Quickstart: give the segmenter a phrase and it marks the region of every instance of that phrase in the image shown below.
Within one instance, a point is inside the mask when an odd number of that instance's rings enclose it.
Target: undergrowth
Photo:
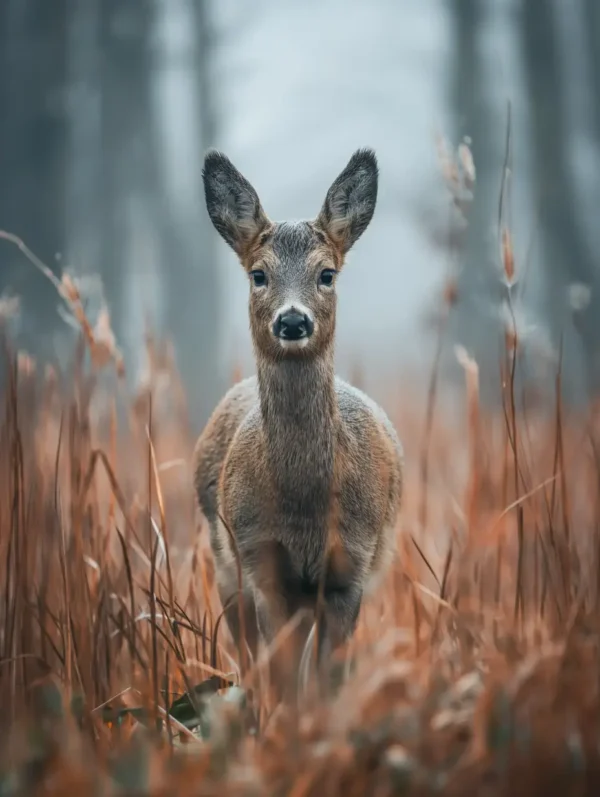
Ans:
[[[423,412],[412,395],[390,410],[406,446],[405,496],[395,562],[379,592],[364,604],[355,637],[331,664],[331,689],[326,700],[309,691],[295,708],[275,704],[269,689],[266,650],[259,661],[240,661],[222,617],[206,531],[195,511],[189,466],[192,446],[185,417],[185,397],[169,349],[147,338],[148,378],[132,398],[122,388],[123,365],[105,311],[94,324],[88,320],[76,280],[52,278],[82,334],[68,374],[40,368],[3,336],[4,382],[0,413],[0,795],[127,794],[168,795],[443,795],[600,795],[600,445],[596,407],[574,416],[561,407],[559,366],[553,403],[532,406],[523,400],[515,381],[520,341],[515,323],[505,337],[500,411],[485,409],[479,401],[479,368],[464,350],[456,351],[465,375],[465,413],[449,422],[440,404],[437,375],[445,318],[425,408],[425,431],[414,419]],[[513,318],[514,255],[509,234],[503,226],[501,258],[506,278],[509,315]],[[445,293],[447,314],[456,300],[452,279]],[[466,177],[474,181],[473,164],[463,149]]]

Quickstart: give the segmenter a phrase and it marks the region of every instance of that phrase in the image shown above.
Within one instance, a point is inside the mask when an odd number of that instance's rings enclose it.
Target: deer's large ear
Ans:
[[[342,255],[346,254],[366,229],[372,218],[376,205],[378,186],[378,167],[375,153],[369,149],[360,149],[353,154],[347,165],[330,187],[319,215],[316,221],[317,225],[326,232],[340,250]]]
[[[205,157],[203,172],[203,178],[206,204],[209,215],[214,226],[226,242],[230,245],[240,258],[244,257],[249,247],[257,237],[268,225],[269,221],[261,206],[259,198],[254,188],[225,155],[215,150],[210,150]]]

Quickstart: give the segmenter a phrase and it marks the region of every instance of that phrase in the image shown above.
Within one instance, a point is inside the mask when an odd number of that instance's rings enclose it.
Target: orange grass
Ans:
[[[560,369],[553,402],[528,406],[515,382],[520,342],[515,324],[506,335],[501,408],[489,411],[479,404],[479,368],[464,350],[456,351],[467,388],[459,415],[448,412],[437,372],[444,341],[445,319],[457,300],[454,277],[449,280],[436,358],[425,401],[406,390],[401,406],[388,407],[406,447],[405,501],[394,566],[378,593],[364,604],[355,637],[331,663],[331,688],[325,698],[310,688],[295,708],[273,704],[264,660],[241,662],[222,619],[206,532],[195,512],[190,469],[191,446],[184,395],[170,349],[147,337],[148,373],[136,396],[128,397],[120,384],[124,368],[104,310],[95,325],[87,319],[76,282],[65,277],[55,285],[82,331],[70,373],[42,372],[2,336],[0,432],[0,795],[130,794],[135,795],[345,795],[562,795],[600,795],[600,430],[596,405],[575,416],[560,405]],[[500,206],[501,256],[511,311],[516,254]],[[465,148],[458,152],[470,186],[474,181],[474,167]],[[18,239],[1,234],[18,245],[44,275],[44,268]]]
[[[116,382],[108,392],[97,371],[83,367],[83,342],[70,379],[62,380],[54,373],[39,376],[32,362],[5,349],[6,379],[0,422],[0,691],[4,773],[19,772],[25,794],[82,793],[103,784],[110,794],[109,772],[131,786],[131,794],[595,794],[600,787],[599,620],[599,466],[596,416],[567,417],[564,410],[486,413],[478,403],[477,366],[462,353],[468,388],[464,419],[445,427],[441,411],[433,421],[429,440],[428,527],[422,528],[420,441],[411,407],[398,408],[394,419],[405,436],[407,452],[406,501],[395,566],[378,594],[364,606],[356,635],[346,652],[346,678],[327,701],[306,699],[297,713],[274,706],[255,665],[241,679],[239,661],[220,616],[206,536],[195,517],[189,463],[191,449],[175,371],[171,368],[170,404],[151,381],[127,406],[129,422],[118,424],[116,403],[126,404]],[[227,705],[216,713],[208,742],[166,715],[171,702],[200,683],[207,694],[225,686],[225,679],[246,689],[246,707]],[[118,722],[118,709],[147,707],[146,725],[128,713]],[[155,344],[148,342],[151,362],[160,360]]]

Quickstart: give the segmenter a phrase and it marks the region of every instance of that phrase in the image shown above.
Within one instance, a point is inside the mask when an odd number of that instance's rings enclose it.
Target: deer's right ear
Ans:
[[[243,260],[249,246],[268,225],[269,221],[261,206],[257,192],[245,177],[239,172],[225,155],[215,150],[210,150],[205,157],[203,172],[203,179],[207,209],[213,225],[223,238]]]
[[[346,254],[364,232],[371,220],[375,210],[378,188],[378,167],[375,153],[370,149],[359,149],[353,155],[345,168],[330,187],[317,221],[318,226],[327,233],[339,249],[342,255]]]

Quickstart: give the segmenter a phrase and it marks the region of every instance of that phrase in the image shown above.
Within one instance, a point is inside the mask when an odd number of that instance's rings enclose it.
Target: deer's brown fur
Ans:
[[[222,602],[233,601],[226,620],[239,642],[236,554],[229,538],[232,533],[241,560],[247,641],[254,653],[261,634],[268,642],[299,609],[314,611],[319,593],[323,597],[325,635],[333,647],[349,637],[354,630],[364,592],[385,569],[393,552],[402,488],[402,449],[394,429],[384,412],[363,393],[335,376],[333,359],[336,310],[335,280],[343,266],[345,255],[371,221],[376,202],[378,171],[374,153],[359,149],[330,188],[319,216],[313,222],[273,223],[266,217],[255,190],[224,155],[213,151],[206,156],[204,178],[207,207],[215,227],[236,252],[250,279],[249,317],[258,375],[234,385],[221,401],[197,443],[195,454],[195,487],[199,505],[208,522]],[[275,320],[286,312],[303,313],[311,332],[300,340],[277,337]],[[335,272],[332,285],[324,283],[326,271]]]

